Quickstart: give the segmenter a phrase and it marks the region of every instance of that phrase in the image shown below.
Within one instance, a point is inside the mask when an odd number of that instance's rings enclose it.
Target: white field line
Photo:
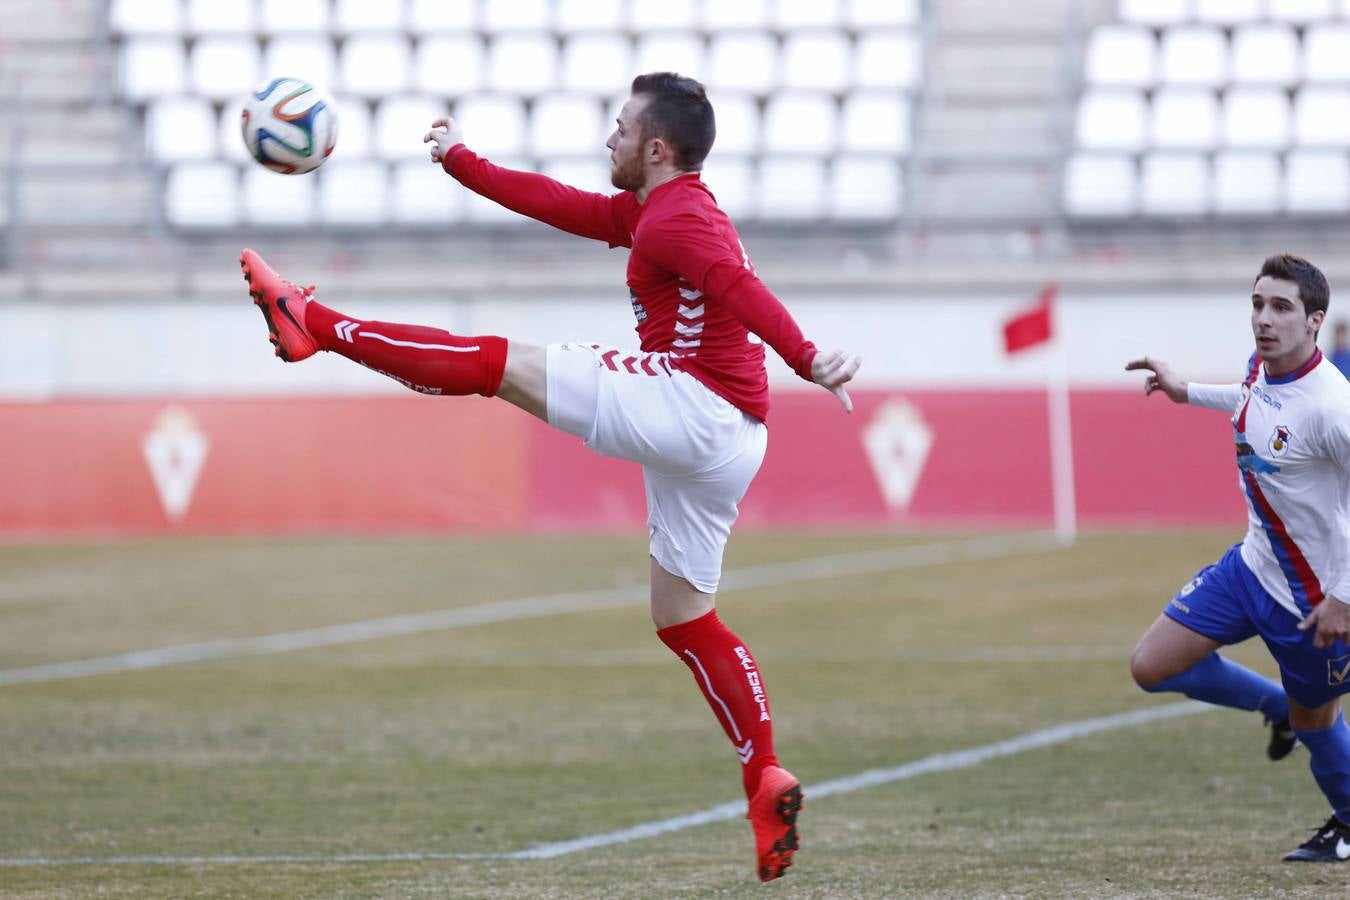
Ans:
[[[214,856],[144,856],[48,858],[0,858],[0,867],[22,867],[88,865],[208,865],[306,863],[310,864],[408,862],[448,860],[526,860],[549,859],[633,841],[704,825],[744,817],[745,801],[733,801],[697,812],[644,823],[625,829],[564,841],[544,843],[519,851],[500,853],[454,853],[416,852],[389,854]],[[892,768],[870,770],[804,787],[804,795],[811,801],[931,774],[971,768],[992,759],[1016,755],[1091,735],[1218,709],[1192,700],[1048,727],[995,743],[930,756]]]
[[[0,687],[47,682],[208,661],[279,653],[577,612],[611,609],[648,603],[646,586],[562,593],[313,628],[248,638],[181,644],[111,656],[0,670]],[[726,573],[720,586],[722,592],[916,568],[960,561],[978,561],[1062,548],[1053,536],[1043,532],[972,538],[833,555],[746,567]]]

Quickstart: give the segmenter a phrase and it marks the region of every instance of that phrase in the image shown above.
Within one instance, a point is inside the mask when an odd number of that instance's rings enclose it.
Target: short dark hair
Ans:
[[[1290,254],[1276,254],[1266,259],[1256,280],[1267,276],[1296,283],[1299,288],[1299,294],[1304,306],[1305,316],[1317,311],[1327,312],[1329,305],[1329,284],[1323,273],[1314,265],[1302,257]]]
[[[694,79],[671,72],[655,72],[637,76],[632,83],[631,94],[645,96],[649,101],[637,118],[643,141],[660,137],[672,147],[675,166],[684,171],[699,171],[714,142],[716,131],[714,114],[703,85]]]

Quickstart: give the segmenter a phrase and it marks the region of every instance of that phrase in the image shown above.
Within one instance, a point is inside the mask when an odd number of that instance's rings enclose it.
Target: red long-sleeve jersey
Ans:
[[[762,421],[768,414],[769,401],[762,340],[774,349],[798,375],[808,380],[815,350],[783,305],[758,279],[734,228],[696,172],[683,175],[652,190],[641,204],[631,191],[610,195],[581,191],[541,175],[502,168],[458,145],[445,157],[445,170],[470,189],[510,209],[573,234],[631,248],[626,274],[642,352],[667,353],[671,366],[689,374],[745,412]]]

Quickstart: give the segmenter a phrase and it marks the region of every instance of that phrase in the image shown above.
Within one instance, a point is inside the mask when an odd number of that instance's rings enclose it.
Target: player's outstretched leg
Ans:
[[[319,345],[305,327],[305,308],[309,303],[314,290],[313,284],[303,289],[281,277],[266,264],[258,254],[250,249],[244,249],[240,258],[240,264],[252,298],[263,314],[276,355],[286,362],[298,362],[311,356],[319,349]]]
[[[327,308],[313,299],[314,286],[302,289],[274,272],[256,252],[246,248],[239,259],[255,303],[261,308],[277,355],[287,362],[298,362],[321,350],[332,351],[387,376],[420,393],[438,395],[497,394],[505,369],[508,345],[506,339],[492,335],[461,337],[436,328],[396,323],[359,320]]]

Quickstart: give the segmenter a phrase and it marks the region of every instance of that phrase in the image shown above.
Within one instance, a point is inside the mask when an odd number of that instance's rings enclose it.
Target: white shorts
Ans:
[[[762,462],[767,444],[767,428],[690,375],[670,368],[664,354],[635,353],[601,345],[566,343],[547,346],[547,412],[550,425],[581,438],[596,452],[642,464],[649,512],[650,553],[662,568],[689,581],[702,592],[717,591],[724,549],[741,500]]]

